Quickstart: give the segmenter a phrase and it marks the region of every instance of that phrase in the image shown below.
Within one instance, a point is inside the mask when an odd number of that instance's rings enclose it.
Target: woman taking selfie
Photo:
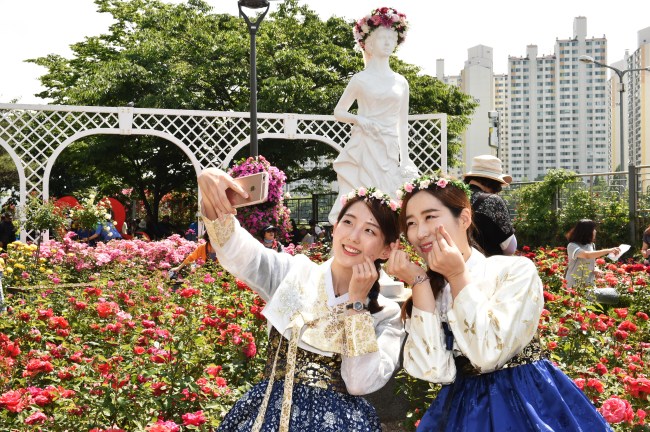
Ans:
[[[203,219],[221,265],[238,278],[244,281],[267,302],[263,312],[269,323],[270,330],[267,365],[263,381],[255,386],[237,402],[221,423],[218,431],[381,431],[380,423],[373,407],[364,399],[358,396],[376,391],[389,380],[397,364],[403,332],[398,304],[379,295],[378,266],[388,258],[392,243],[398,239],[396,204],[386,195],[372,189],[359,188],[347,195],[334,230],[331,259],[319,266],[304,255],[293,256],[268,249],[239,225],[225,191],[230,189],[245,198],[246,194],[233,179],[221,170],[210,168],[199,175]]]
[[[404,185],[400,190],[403,201],[400,216],[400,228],[426,265],[427,270],[409,261],[408,255],[394,247],[386,267],[387,272],[411,283],[413,293],[403,310],[408,335],[404,350],[404,367],[411,376],[444,385],[421,420],[417,431],[496,431],[610,431],[609,426],[574,382],[546,359],[536,336],[538,324],[544,301],[542,284],[532,261],[522,257],[496,256],[487,258],[471,246],[472,217],[469,188],[463,182],[443,178],[423,176]]]

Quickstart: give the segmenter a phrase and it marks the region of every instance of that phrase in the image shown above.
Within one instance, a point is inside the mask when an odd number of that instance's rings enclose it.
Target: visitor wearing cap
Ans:
[[[502,190],[502,186],[511,183],[512,177],[503,173],[501,160],[491,155],[481,155],[473,158],[471,169],[464,176],[464,182],[469,185],[472,192],[471,201],[473,213],[473,222],[476,228],[474,236],[477,243],[483,250],[486,256],[499,255],[512,255],[516,251],[517,243],[514,230],[506,203],[498,194]]]
[[[273,249],[279,252],[283,252],[283,247],[281,243],[276,239],[277,229],[274,225],[270,225],[262,230],[261,236],[263,245],[267,248]]]

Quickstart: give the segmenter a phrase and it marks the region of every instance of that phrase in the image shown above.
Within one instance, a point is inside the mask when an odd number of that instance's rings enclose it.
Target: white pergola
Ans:
[[[149,135],[161,137],[177,145],[190,160],[197,174],[206,167],[215,166],[226,168],[240,149],[249,144],[250,113],[136,108],[130,107],[112,107],[0,104],[0,146],[9,153],[18,171],[20,204],[24,205],[29,193],[48,200],[50,173],[58,156],[71,144],[88,136],[101,134],[116,135]],[[266,138],[313,140],[322,142],[341,152],[349,138],[351,125],[336,121],[332,115],[319,115],[258,113],[258,138],[262,140]],[[447,171],[447,114],[409,115],[409,149],[411,157],[421,172]],[[20,237],[25,240],[25,232]]]

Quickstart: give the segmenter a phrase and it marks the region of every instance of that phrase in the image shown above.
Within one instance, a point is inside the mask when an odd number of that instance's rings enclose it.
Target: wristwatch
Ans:
[[[351,309],[355,311],[360,312],[367,308],[366,307],[366,306],[363,302],[359,301],[355,301],[346,305],[346,309]]]

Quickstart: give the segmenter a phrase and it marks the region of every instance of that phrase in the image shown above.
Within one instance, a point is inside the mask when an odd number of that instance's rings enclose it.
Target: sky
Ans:
[[[524,2],[517,0],[468,1],[464,3],[448,1],[440,2],[429,0],[394,0],[390,2],[371,0],[300,0],[301,4],[306,4],[324,19],[333,15],[349,19],[358,19],[377,7],[391,6],[406,14],[410,24],[410,29],[406,40],[397,51],[398,57],[407,62],[420,66],[424,72],[436,76],[436,59],[445,59],[445,75],[458,75],[467,59],[467,49],[477,45],[485,45],[493,48],[495,74],[507,72],[508,56],[526,56],[526,45],[538,45],[538,55],[553,54],[555,39],[570,39],[573,35],[573,23],[575,16],[587,17],[587,37],[608,37],[608,64],[622,59],[627,48],[632,54],[637,48],[637,31],[650,26],[650,15],[641,12],[638,2],[636,7],[583,0],[547,0],[543,2]],[[33,95],[43,90],[37,77],[45,73],[45,68],[24,62],[26,59],[55,54],[71,57],[69,45],[81,41],[86,37],[106,33],[112,21],[110,15],[97,13],[93,0],[0,0],[0,103],[8,103],[16,99],[18,103],[43,104],[48,102]],[[216,13],[238,14],[237,0],[207,0]],[[277,8],[278,1],[271,1],[271,11]],[[181,0],[165,0],[177,4]]]

